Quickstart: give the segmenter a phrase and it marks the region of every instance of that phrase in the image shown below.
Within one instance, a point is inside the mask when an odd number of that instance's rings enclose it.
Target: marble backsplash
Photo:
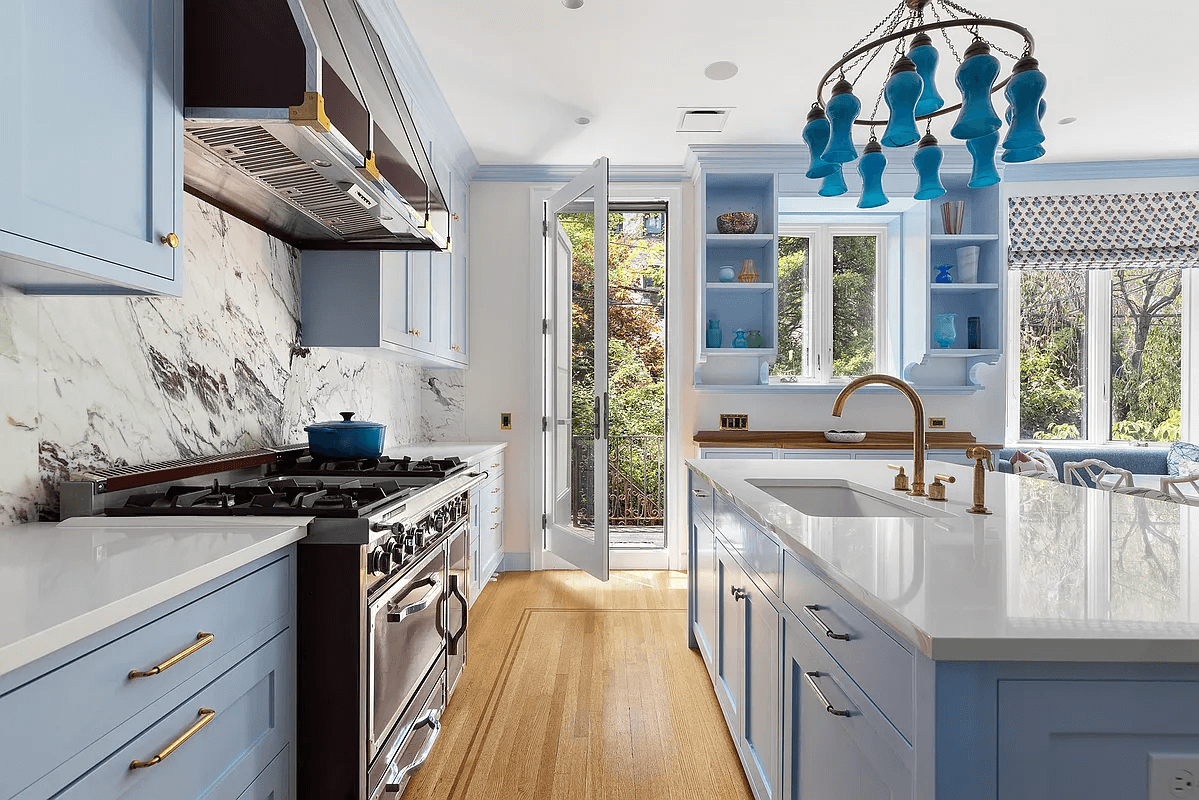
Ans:
[[[0,286],[0,526],[57,517],[57,484],[70,473],[87,467],[138,464],[304,440],[303,425],[348,409],[387,425],[388,445],[462,438],[462,371],[423,370],[416,366],[299,346],[299,254],[274,238],[188,195],[185,215],[186,272],[183,298],[29,297]],[[422,403],[428,406],[429,416],[422,419]]]

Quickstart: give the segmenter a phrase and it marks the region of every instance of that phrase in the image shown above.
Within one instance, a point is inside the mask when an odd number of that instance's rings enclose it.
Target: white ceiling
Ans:
[[[682,164],[688,143],[801,143],[800,133],[820,75],[894,7],[892,0],[588,0],[580,10],[569,10],[556,0],[395,0],[479,161],[484,164],[581,164],[607,154],[615,165]],[[1082,161],[1199,156],[1199,57],[1193,47],[1199,24],[1199,5],[1191,0],[1144,0],[1132,3],[1095,0],[969,0],[972,10],[1026,25],[1036,38],[1036,53],[1047,76],[1046,161]],[[674,133],[681,106],[736,106],[722,134]],[[740,74],[722,83],[706,79],[703,68],[717,59],[738,63]],[[939,81],[943,95],[952,96],[951,57],[943,52]],[[933,127],[944,144],[952,114]],[[858,91],[868,111],[876,90]],[[1070,115],[1079,121],[1064,127],[1055,121]],[[593,121],[584,128],[573,121],[582,115]]]

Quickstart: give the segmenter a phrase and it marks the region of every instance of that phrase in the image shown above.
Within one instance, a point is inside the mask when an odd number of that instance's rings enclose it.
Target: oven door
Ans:
[[[443,547],[430,553],[404,576],[387,589],[370,604],[370,673],[369,728],[370,761],[374,760],[380,746],[430,670],[438,661],[443,672],[446,640],[442,622],[446,577],[445,551]]]

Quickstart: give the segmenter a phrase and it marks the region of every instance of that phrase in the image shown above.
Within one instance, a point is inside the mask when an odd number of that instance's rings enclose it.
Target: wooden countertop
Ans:
[[[868,432],[863,442],[848,444],[827,442],[822,431],[702,431],[694,434],[693,441],[703,447],[747,447],[793,449],[910,450],[914,444],[911,431],[884,431]],[[1000,444],[980,444],[971,433],[956,431],[927,431],[926,436],[928,449],[949,449],[964,448],[981,445],[993,450],[1000,448]]]

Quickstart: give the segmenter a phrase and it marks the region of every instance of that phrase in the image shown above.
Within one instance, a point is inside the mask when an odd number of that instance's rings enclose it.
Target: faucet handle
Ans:
[[[956,480],[954,476],[935,474],[933,482],[928,486],[928,496],[929,500],[938,501],[947,501],[945,484],[942,481],[955,484]]]
[[[978,446],[967,449],[966,454],[967,457],[976,461],[985,462],[989,471],[994,471],[994,464],[992,458],[992,452],[986,448]]]
[[[895,476],[893,488],[894,491],[909,491],[909,480],[902,465],[887,464],[887,467],[894,470],[898,470],[898,474]]]

